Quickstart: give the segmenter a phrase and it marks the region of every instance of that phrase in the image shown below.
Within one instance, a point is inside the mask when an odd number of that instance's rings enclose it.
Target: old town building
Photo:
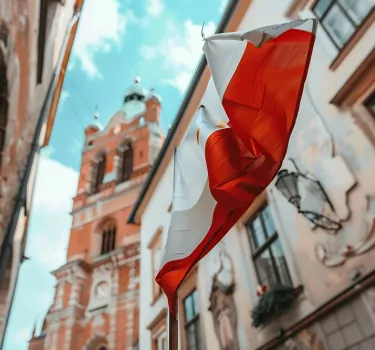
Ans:
[[[375,182],[375,13],[373,0],[354,1],[346,0],[233,0],[229,3],[218,31],[232,31],[255,28],[299,18],[317,18],[319,22],[316,42],[301,104],[299,118],[293,132],[285,162],[276,179],[254,203],[218,246],[194,268],[179,289],[179,340],[181,349],[211,349],[370,350],[375,349]],[[173,191],[173,155],[202,99],[213,86],[206,63],[203,58],[153,168],[128,219],[129,223],[141,224],[141,241],[140,348],[144,350],[165,349],[167,341],[167,301],[154,282],[163,252],[171,214]]]
[[[1,0],[0,5],[0,248],[0,348],[2,343],[13,297],[19,266],[23,258],[29,213],[39,150],[43,146],[48,144],[54,120],[57,102],[60,94],[65,71],[78,23],[78,16],[83,0],[54,1],[46,0],[29,1],[21,0]]]
[[[126,92],[123,105],[110,119],[102,131],[95,123],[85,128],[85,139],[77,193],[73,201],[72,224],[66,264],[53,272],[57,282],[54,301],[47,315],[40,335],[34,334],[28,347],[33,350],[132,349],[137,347],[139,335],[139,314],[140,230],[139,225],[127,224],[126,220],[160,149],[163,139],[159,124],[161,98],[151,90],[149,93],[140,86],[140,82],[138,78]]]

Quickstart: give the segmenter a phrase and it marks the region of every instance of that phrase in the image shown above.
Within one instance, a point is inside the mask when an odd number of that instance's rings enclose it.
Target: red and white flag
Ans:
[[[314,43],[316,26],[315,20],[309,19],[243,32],[216,34],[205,39],[204,50],[212,76],[197,112],[184,139],[175,154],[175,167],[173,209],[163,260],[156,280],[167,296],[170,309],[175,314],[176,291],[192,267],[218,243],[274,178],[280,168],[286,153],[290,136],[296,120]]]

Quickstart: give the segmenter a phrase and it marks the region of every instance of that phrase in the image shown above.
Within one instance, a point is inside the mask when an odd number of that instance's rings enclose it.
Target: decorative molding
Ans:
[[[152,320],[146,328],[150,331],[153,332],[163,325],[160,324],[166,322],[168,313],[167,308],[162,308],[155,318]]]
[[[328,242],[317,242],[315,249],[317,259],[327,267],[334,267],[343,264],[351,258],[365,253],[375,246],[375,197],[367,197],[367,212],[362,221],[362,225],[355,233],[356,238],[353,243],[353,237],[348,237],[344,236],[345,240],[351,239],[350,243],[348,243],[336,240],[334,242],[328,238]]]

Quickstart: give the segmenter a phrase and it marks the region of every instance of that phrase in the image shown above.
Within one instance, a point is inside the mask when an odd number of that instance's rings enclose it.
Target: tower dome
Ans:
[[[146,90],[140,86],[140,78],[136,77],[134,80],[134,84],[130,87],[127,90],[124,97],[124,104],[123,109],[125,113],[127,121],[131,121],[135,116],[145,112],[146,108],[145,101],[148,94]]]
[[[160,104],[162,103],[162,99],[161,96],[156,93],[155,94],[155,90],[156,89],[152,88],[151,89],[146,99],[146,100],[153,99],[157,100]]]

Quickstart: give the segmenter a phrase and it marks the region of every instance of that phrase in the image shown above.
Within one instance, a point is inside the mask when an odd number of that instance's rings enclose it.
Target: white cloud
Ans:
[[[16,338],[18,343],[23,343],[28,341],[29,340],[30,340],[32,334],[32,330],[29,328],[21,328],[16,331]]]
[[[219,13],[223,13],[227,5],[228,1],[229,0],[221,0],[220,6],[219,9]]]
[[[76,190],[78,175],[75,170],[56,161],[45,157],[41,157],[39,163],[38,172],[35,187],[35,195],[33,199],[33,211],[38,212],[47,212],[59,215],[70,212],[72,203],[72,198],[75,194]]]
[[[128,20],[127,16],[120,12],[120,0],[86,0],[75,43],[72,57],[80,62],[83,70],[92,78],[100,78],[101,74],[95,62],[95,54],[99,52],[110,52],[114,46],[119,46],[121,42],[121,38],[124,33]],[[129,16],[131,20],[134,19],[134,14]]]
[[[43,148],[41,152],[41,156],[48,158],[50,158],[55,152],[55,148],[51,145],[46,146],[48,147]]]
[[[198,61],[202,54],[202,48],[203,44],[201,34],[201,25],[194,24],[190,19],[184,22],[182,31],[177,28],[171,21],[168,25],[168,29],[169,35],[155,46],[145,46],[141,48],[141,55],[148,60],[159,58],[163,59],[165,73],[169,73],[168,77],[165,81],[182,92],[186,89],[188,83],[197,65]],[[215,32],[215,25],[212,21],[204,26],[204,33],[207,37]]]
[[[178,89],[178,90],[182,92],[185,91],[185,90],[189,83],[191,79],[192,74],[189,72],[190,73],[184,72],[183,72],[179,74],[173,79],[167,79],[166,82]]]
[[[54,160],[45,157],[41,157],[39,163],[38,175],[36,181],[33,203],[31,221],[28,234],[28,242],[26,251],[26,255],[36,262],[43,266],[45,270],[50,271],[62,265],[65,261],[71,223],[71,218],[70,214],[72,207],[72,199],[76,192],[78,177],[78,173],[74,170]]]
[[[80,151],[81,151],[83,147],[82,140],[80,142],[78,139],[74,138],[71,146],[71,152],[74,153],[80,153]]]
[[[49,272],[65,263],[66,255],[66,247],[68,242],[71,223],[70,212],[72,208],[72,198],[76,191],[78,174],[75,170],[47,157],[44,152],[39,161],[29,227],[27,234],[27,242],[25,255],[31,259],[21,264],[15,295],[3,348],[15,350],[24,350],[28,348],[28,343],[36,320],[45,315],[53,300],[55,279]]]
[[[165,8],[164,4],[162,0],[148,0],[147,9],[147,11],[151,16],[156,17],[162,14]]]
[[[70,96],[70,93],[68,91],[64,90],[61,93],[60,99],[59,104],[60,102],[60,108],[63,105]]]

